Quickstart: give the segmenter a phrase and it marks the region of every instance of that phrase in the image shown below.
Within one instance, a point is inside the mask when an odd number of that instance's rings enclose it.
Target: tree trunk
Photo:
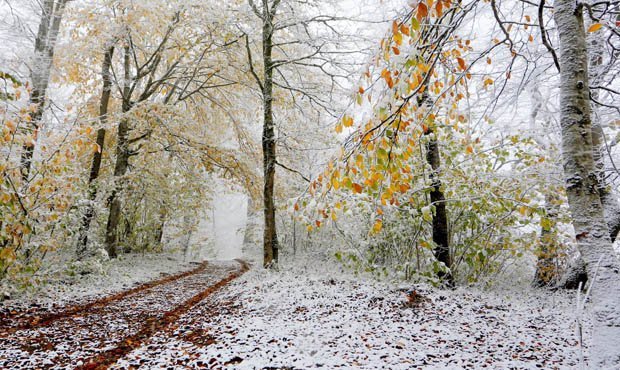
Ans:
[[[263,17],[263,59],[264,67],[263,89],[262,89],[264,116],[262,142],[264,175],[264,187],[263,191],[264,199],[264,217],[265,221],[264,236],[264,267],[268,267],[278,263],[278,255],[279,249],[276,226],[274,190],[275,179],[276,151],[275,132],[273,112],[273,70],[272,53],[273,43],[272,39],[273,35],[273,20],[277,6],[279,1],[274,1],[270,10],[268,0],[263,0],[263,9],[262,13]]]
[[[434,135],[433,129],[427,132],[431,135],[426,147],[426,159],[432,170],[430,176],[432,189],[430,193],[430,200],[435,209],[432,218],[432,238],[435,245],[433,252],[436,259],[444,264],[447,268],[451,268],[452,264],[449,245],[449,240],[448,219],[444,194],[441,188],[441,181],[439,177],[440,172],[441,162],[438,143]],[[453,274],[439,271],[438,276],[447,286],[454,286]]]
[[[109,100],[110,102],[112,80],[111,71],[111,67],[114,50],[114,46],[112,46],[105,52],[102,68],[103,87],[102,92],[99,109],[99,117],[101,125],[97,132],[97,137],[96,142],[98,146],[98,150],[94,152],[92,160],[91,169],[88,182],[89,186],[89,192],[88,196],[89,202],[83,216],[82,223],[79,233],[77,252],[78,259],[82,257],[86,249],[88,238],[88,232],[94,213],[94,207],[92,203],[95,199],[97,194],[97,189],[94,185],[95,180],[99,177],[103,150],[105,138]]]
[[[578,247],[583,258],[592,284],[593,318],[593,338],[591,348],[591,365],[596,368],[615,368],[620,366],[620,347],[616,344],[620,335],[620,264],[614,253],[598,189],[598,176],[593,155],[591,112],[589,93],[586,41],[583,17],[583,4],[576,4],[574,0],[557,0],[555,4],[555,20],[558,28],[560,41],[560,62],[561,72],[560,115],[562,138],[563,164],[565,175],[565,183]]]
[[[426,162],[431,166],[431,172],[428,177],[431,181],[430,205],[434,206],[435,210],[432,214],[432,238],[435,245],[433,252],[436,259],[448,268],[452,267],[452,261],[450,252],[448,218],[446,206],[445,196],[441,188],[442,185],[440,175],[441,160],[438,143],[436,138],[434,129],[431,126],[425,134],[430,138],[426,145]],[[437,276],[445,286],[454,287],[454,280],[452,274],[440,271]],[[429,105],[429,96],[427,91],[428,82],[424,92],[418,99],[417,103],[419,107]],[[427,72],[432,74],[432,71]]]
[[[63,13],[67,0],[45,0],[42,5],[42,11],[41,20],[35,41],[34,63],[31,69],[32,73],[32,91],[30,95],[29,103],[36,106],[35,110],[32,114],[30,124],[28,129],[31,133],[32,141],[25,143],[22,151],[20,167],[24,184],[28,181],[38,134],[45,107],[47,90],[50,77],[53,58]]]
[[[130,157],[128,140],[129,130],[129,123],[127,118],[123,117],[119,122],[117,134],[116,159],[114,171],[114,188],[109,199],[109,212],[106,230],[105,247],[111,259],[117,257],[118,237],[118,228],[121,216],[121,200],[118,193],[123,187],[123,183],[122,178],[127,172]],[[128,45],[124,51],[124,81],[122,109],[122,113],[127,113],[131,108],[131,101],[129,85],[130,77],[130,53]]]
[[[600,120],[596,114],[596,106],[593,102],[592,107],[592,134],[595,166],[597,167],[599,182],[599,192],[605,216],[610,233],[611,241],[614,242],[620,230],[620,205],[618,201],[617,194],[608,182],[605,172],[605,160],[607,149],[604,133]],[[602,32],[593,32],[588,36],[589,72],[590,81],[599,86],[603,82],[604,72],[600,70],[603,63],[603,54],[606,42]],[[599,96],[598,89],[593,89],[590,93],[594,99],[598,100]]]
[[[537,260],[533,285],[539,287],[547,286],[558,277],[557,261],[559,249],[557,234],[555,230],[559,213],[559,199],[557,194],[545,191],[545,217],[548,221],[550,225],[541,226],[538,250],[536,254]],[[537,134],[539,127],[537,123],[538,114],[543,106],[543,97],[539,89],[538,78],[537,75],[531,84],[531,109],[529,119],[529,132],[533,134],[528,136],[537,143],[544,151],[548,157],[554,155],[549,150],[549,143],[543,139]],[[550,174],[553,170],[549,168],[547,170]],[[549,178],[544,182],[549,184]]]
[[[537,259],[535,275],[534,286],[541,287],[547,286],[558,277],[557,264],[558,252],[559,248],[557,235],[554,231],[558,216],[559,211],[557,203],[558,199],[556,195],[548,193],[545,196],[545,216],[549,221],[550,225],[541,227],[541,234],[539,240],[540,245],[537,255]]]

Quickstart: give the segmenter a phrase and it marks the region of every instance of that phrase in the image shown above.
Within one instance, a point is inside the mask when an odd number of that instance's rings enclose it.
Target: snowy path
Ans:
[[[112,363],[159,331],[171,326],[180,316],[216,290],[235,278],[247,269],[247,265],[234,262],[223,262],[203,265],[193,271],[166,278],[113,296],[79,306],[70,307],[60,312],[39,314],[32,311],[24,314],[16,313],[9,317],[3,317],[0,323],[0,368],[93,368],[104,367]]]

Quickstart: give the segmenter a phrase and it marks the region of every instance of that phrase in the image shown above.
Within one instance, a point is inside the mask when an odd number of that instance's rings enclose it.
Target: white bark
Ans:
[[[560,41],[561,93],[560,99],[563,163],[567,193],[579,250],[585,261],[592,285],[593,335],[591,346],[591,365],[595,368],[617,368],[620,364],[620,346],[618,342],[620,335],[620,264],[613,251],[598,189],[598,178],[594,160],[593,151],[591,112],[589,93],[586,40],[583,19],[583,6],[578,4],[573,0],[558,0],[555,4],[555,19],[559,33]]]
[[[598,171],[599,180],[599,192],[604,211],[606,221],[609,229],[612,242],[616,239],[617,235],[620,230],[620,205],[617,192],[614,187],[609,184],[606,175],[606,159],[608,156],[608,150],[603,126],[597,111],[598,105],[593,103],[592,105],[592,133],[594,149],[594,157],[595,165]],[[603,85],[605,80],[606,70],[603,66],[605,47],[605,36],[603,32],[593,32],[588,35],[587,40],[587,44],[589,59],[589,75],[591,84],[598,85]],[[599,96],[598,89],[591,90],[592,99],[598,100]]]

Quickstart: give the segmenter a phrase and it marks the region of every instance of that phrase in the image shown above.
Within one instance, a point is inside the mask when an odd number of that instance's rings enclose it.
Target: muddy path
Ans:
[[[81,305],[77,305],[58,312],[41,316],[31,313],[14,313],[15,321],[7,319],[0,328],[0,368],[71,368],[94,369],[106,368],[159,332],[175,325],[178,318],[213,293],[245,272],[249,266],[244,261],[232,261],[203,264],[191,271],[157,280],[123,292]]]

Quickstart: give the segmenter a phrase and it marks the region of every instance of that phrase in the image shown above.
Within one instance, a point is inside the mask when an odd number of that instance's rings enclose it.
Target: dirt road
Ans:
[[[248,270],[248,265],[242,261],[230,262],[204,263],[193,270],[176,275],[166,277],[111,296],[61,309],[55,312],[45,312],[35,308],[24,312],[10,312],[0,316],[0,369],[10,369],[70,368],[93,369],[107,368],[158,333],[175,329],[179,318],[204,300],[211,294]]]

